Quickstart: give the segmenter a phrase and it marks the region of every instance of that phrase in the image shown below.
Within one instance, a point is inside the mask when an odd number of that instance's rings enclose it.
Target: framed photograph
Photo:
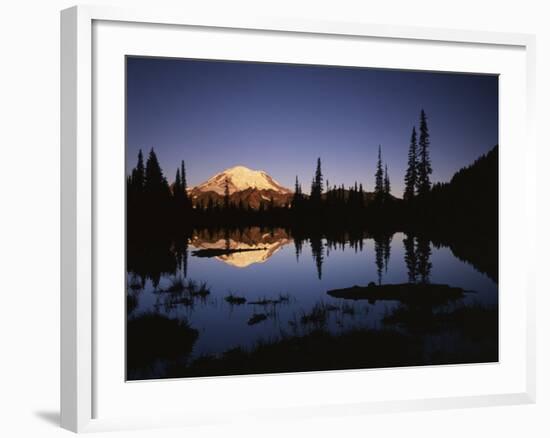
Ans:
[[[62,427],[77,431],[201,424],[250,417],[303,416],[534,402],[534,294],[529,261],[535,234],[534,145],[532,134],[534,40],[533,36],[298,20],[204,17],[188,14],[75,6],[62,12],[62,327]]]

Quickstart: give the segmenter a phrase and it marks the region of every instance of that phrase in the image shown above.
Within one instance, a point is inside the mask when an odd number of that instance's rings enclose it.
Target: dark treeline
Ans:
[[[274,200],[261,201],[258,209],[250,208],[241,201],[235,202],[231,199],[227,182],[224,197],[215,196],[193,203],[188,193],[185,176],[185,166],[183,162],[176,174],[175,182],[170,186],[163,173],[154,150],[152,148],[144,165],[142,151],[138,156],[138,162],[127,182],[127,217],[129,232],[141,234],[151,230],[163,232],[173,228],[205,226],[226,226],[249,225],[311,227],[329,225],[336,222],[339,227],[350,225],[360,225],[366,221],[384,216],[386,223],[390,215],[397,212],[401,201],[390,194],[390,182],[386,164],[383,169],[380,152],[374,193],[367,193],[361,184],[355,183],[352,187],[334,186],[325,189],[320,157],[317,162],[317,167],[309,195],[304,194],[297,177],[295,191],[288,203],[276,204]]]
[[[426,202],[437,207],[436,212],[438,217],[444,218],[446,222],[455,226],[459,222],[474,226],[480,226],[495,230],[498,222],[498,149],[496,145],[492,150],[479,158],[471,165],[459,170],[452,178],[449,183],[440,183],[434,184],[426,199]]]
[[[190,235],[195,228],[223,228],[230,229],[254,226],[288,229],[299,246],[301,240],[326,238],[330,242],[341,242],[344,236],[352,242],[367,229],[378,234],[390,234],[399,231],[425,236],[424,240],[429,240],[451,247],[455,253],[469,255],[476,248],[480,255],[475,262],[484,266],[484,272],[496,279],[498,240],[498,152],[496,147],[469,166],[458,171],[449,183],[431,183],[430,137],[426,113],[422,109],[418,129],[413,126],[408,149],[408,165],[404,176],[405,188],[402,199],[392,196],[387,163],[383,162],[383,147],[379,146],[372,192],[367,192],[360,182],[348,187],[331,184],[324,177],[321,158],[317,159],[308,193],[304,193],[300,179],[296,177],[294,192],[285,203],[262,200],[256,209],[231,198],[227,180],[224,194],[193,201],[187,186],[185,162],[181,162],[173,183],[169,184],[158,161],[155,151],[151,149],[146,159],[140,150],[135,167],[127,179],[127,227],[129,252],[136,254],[141,251],[154,252],[158,248],[166,248],[168,242],[181,241],[178,237]],[[320,246],[320,251],[314,251],[319,261],[323,258],[322,251],[331,249]]]
[[[404,229],[426,236],[436,245],[448,246],[458,258],[471,264],[494,280],[498,281],[498,149],[497,145],[491,151],[477,159],[473,164],[458,171],[448,183],[436,183],[425,198],[407,206],[409,210],[405,214],[410,223]]]
[[[297,176],[293,196],[285,203],[276,203],[274,199],[261,201],[258,209],[251,208],[241,201],[235,202],[231,199],[227,181],[224,196],[219,195],[193,202],[188,193],[184,161],[177,171],[174,183],[170,185],[163,173],[154,150],[150,151],[145,164],[143,154],[139,151],[137,163],[127,181],[128,225],[129,231],[142,233],[152,229],[166,229],[185,226],[246,225],[325,227],[337,223],[338,227],[370,225],[378,223],[390,228],[395,228],[402,222],[406,204],[413,204],[418,199],[427,199],[431,192],[430,175],[432,171],[429,153],[429,134],[426,115],[422,110],[420,118],[420,134],[417,145],[415,128],[409,152],[409,167],[405,176],[406,188],[403,201],[391,195],[391,183],[387,166],[382,157],[382,146],[378,147],[378,156],[374,178],[374,192],[367,192],[360,182],[348,187],[341,185],[332,185],[323,177],[321,158],[318,159],[308,195],[302,189],[302,185]]]

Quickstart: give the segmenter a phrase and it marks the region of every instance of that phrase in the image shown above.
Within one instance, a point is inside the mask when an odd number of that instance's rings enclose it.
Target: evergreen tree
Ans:
[[[314,205],[319,206],[321,202],[321,196],[323,192],[323,177],[321,169],[321,160],[319,157],[317,161],[317,166],[314,178],[312,182],[311,195],[311,200]]]
[[[299,261],[299,257],[302,251],[303,242],[302,242],[301,238],[297,237],[295,237],[294,239],[295,251],[296,259],[297,263]]]
[[[153,149],[150,150],[145,166],[144,175],[143,194],[138,196],[138,202],[140,214],[140,221],[148,226],[159,226],[166,223],[169,219],[173,210],[173,199],[171,190],[159,164],[157,157]]]
[[[315,183],[320,195],[322,194],[324,189],[323,184],[323,177],[321,169],[321,160],[319,157],[317,161],[317,166],[315,176]]]
[[[430,282],[430,278],[432,265],[430,261],[431,253],[430,245],[429,240],[423,237],[419,237],[417,240],[416,254],[417,264],[417,270],[420,282],[426,284]]]
[[[418,195],[423,196],[429,193],[431,187],[430,176],[432,172],[429,150],[430,143],[429,134],[427,123],[427,116],[422,108],[420,118],[420,130],[418,146],[418,174],[417,191]]]
[[[384,262],[385,258],[384,251],[384,244],[382,236],[376,236],[374,240],[375,240],[375,261],[377,269],[378,285],[382,285],[382,275],[384,267]]]
[[[387,235],[384,237],[383,244],[383,250],[384,264],[385,272],[387,273],[390,258],[391,254],[391,247],[392,235]]]
[[[141,148],[138,153],[138,161],[136,167],[133,169],[131,177],[131,183],[132,187],[136,193],[140,193],[143,191],[145,179],[145,169],[143,159],[143,154]]]
[[[411,137],[408,155],[408,165],[407,170],[405,176],[405,189],[403,197],[404,200],[410,200],[414,198],[418,184],[418,165],[417,136],[415,127],[413,127]]]
[[[299,182],[298,177],[296,174],[295,185],[295,189],[292,202],[292,207],[294,208],[298,208],[301,206],[302,200],[302,192],[301,185]]]
[[[391,190],[390,179],[389,177],[387,164],[385,165],[384,180],[384,194],[386,199],[389,199]]]
[[[160,202],[165,201],[167,197],[169,197],[170,190],[166,179],[164,176],[153,148],[152,148],[149,154],[145,167],[144,190],[150,198]]]
[[[177,206],[180,207],[179,203],[181,200],[181,188],[182,190],[180,172],[177,168],[175,180],[173,187],[173,195]]]
[[[320,237],[316,235],[310,237],[310,244],[312,255],[315,261],[316,266],[319,279],[322,279],[322,267],[324,260],[324,249],[322,241]]]
[[[418,276],[418,267],[417,252],[415,246],[415,240],[414,236],[407,234],[403,241],[405,249],[405,263],[407,268],[408,276],[408,283],[416,283]]]
[[[181,165],[181,190],[182,204],[186,207],[190,207],[191,205],[190,199],[187,192],[187,184],[186,177],[185,162],[186,161],[182,160]]]
[[[375,198],[379,201],[384,198],[384,175],[382,163],[382,158],[381,147],[379,144],[378,153],[378,158],[376,170],[375,175]]]
[[[181,167],[181,173],[179,167],[176,172],[176,175],[173,187],[173,194],[174,202],[177,214],[181,215],[189,206],[189,201],[186,190],[186,185],[185,178],[182,178],[182,173],[184,176],[185,172],[184,167]]]

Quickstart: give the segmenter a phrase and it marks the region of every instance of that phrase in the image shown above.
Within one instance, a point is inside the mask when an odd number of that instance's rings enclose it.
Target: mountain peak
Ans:
[[[206,192],[210,191],[222,195],[225,190],[225,183],[227,179],[230,194],[250,189],[265,190],[270,190],[279,193],[291,193],[291,191],[280,184],[264,171],[260,170],[254,170],[242,165],[237,165],[220,172],[213,176],[206,181],[192,189],[202,192]]]
[[[254,170],[247,167],[243,165],[237,165],[227,169],[220,173],[226,173],[245,172],[258,172]]]

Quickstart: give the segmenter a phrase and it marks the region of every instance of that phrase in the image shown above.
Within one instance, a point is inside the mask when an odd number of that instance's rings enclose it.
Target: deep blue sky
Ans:
[[[333,67],[129,57],[127,61],[127,171],[135,166],[138,149],[143,149],[145,155],[153,146],[170,183],[180,162],[185,159],[189,186],[196,185],[223,169],[239,164],[265,171],[285,186],[293,189],[295,174],[301,180],[304,190],[308,191],[318,156],[322,159],[324,176],[333,184],[350,186],[356,181],[361,182],[370,192],[373,188],[378,145],[382,144],[383,158],[388,164],[393,194],[401,197],[411,129],[418,124],[420,110],[424,108],[428,116],[434,181],[448,181],[455,171],[471,162],[498,143],[498,80],[497,76]]]

